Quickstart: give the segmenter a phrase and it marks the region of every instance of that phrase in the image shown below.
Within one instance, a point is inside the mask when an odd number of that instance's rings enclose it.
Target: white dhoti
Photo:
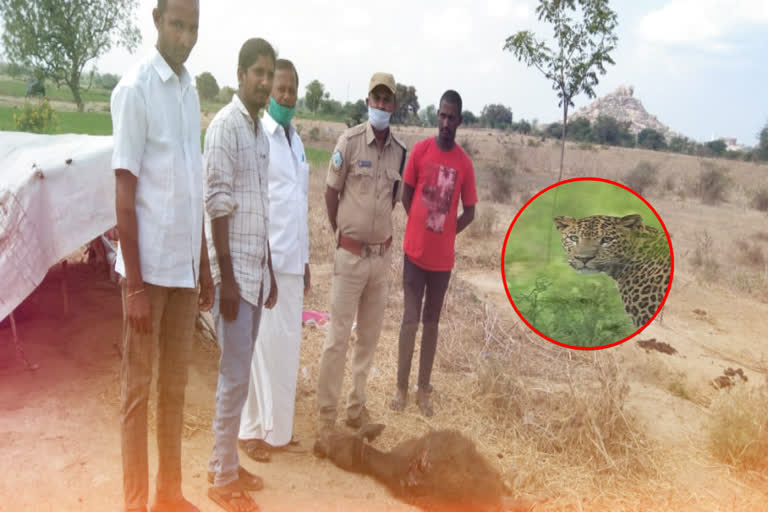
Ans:
[[[278,301],[273,309],[263,309],[261,322],[254,349],[252,362],[248,396],[242,412],[239,434],[239,439],[261,439],[273,446],[283,446],[290,442],[292,437],[294,410],[301,339],[303,296],[303,275],[276,273],[275,277],[278,289]]]

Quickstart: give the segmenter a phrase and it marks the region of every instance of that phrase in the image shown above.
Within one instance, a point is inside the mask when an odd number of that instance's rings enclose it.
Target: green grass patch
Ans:
[[[640,199],[621,188],[606,183],[590,181],[580,181],[565,184],[540,196],[521,213],[509,237],[505,251],[506,278],[509,291],[516,305],[526,319],[543,334],[560,342],[575,346],[598,346],[616,342],[633,333],[634,325],[625,311],[615,282],[606,274],[579,274],[568,265],[566,255],[560,243],[560,235],[553,224],[553,217],[561,215],[578,218],[594,215],[622,216],[635,213],[642,216],[645,224],[662,229],[653,213]]]
[[[0,95],[9,96],[24,97],[26,93],[26,81],[7,78],[0,78]],[[46,96],[51,100],[74,102],[74,99],[70,89],[67,86],[57,87],[53,82],[45,81]],[[110,98],[111,92],[105,89],[99,89],[93,88],[88,90],[81,89],[81,96],[84,102],[109,102]]]
[[[301,111],[297,111],[295,116],[298,119],[315,120],[345,123],[347,118],[342,114],[325,114],[317,113],[313,114],[308,112]]]
[[[55,113],[58,120],[53,133],[58,134],[72,133],[77,134],[106,135],[112,135],[112,126],[111,117],[108,113],[86,112],[62,112],[60,111]],[[15,131],[16,129],[14,118],[14,113],[20,112],[20,109],[9,107],[0,107],[0,130],[9,131]]]
[[[328,151],[321,149],[305,146],[305,152],[307,160],[310,163],[311,167],[315,167],[323,169],[327,168],[329,162],[332,154]]]

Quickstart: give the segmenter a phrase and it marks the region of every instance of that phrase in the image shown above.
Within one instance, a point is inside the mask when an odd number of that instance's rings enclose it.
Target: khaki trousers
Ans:
[[[152,334],[139,334],[130,327],[124,316],[123,325],[123,349],[121,365],[121,399],[120,414],[125,510],[143,510],[148,501],[148,440],[147,409],[153,372],[154,356],[158,357],[157,408],[157,441],[159,462],[156,484],[156,501],[175,502],[182,498],[181,479],[181,437],[183,425],[184,396],[198,305],[198,290],[193,288],[169,288],[144,283],[144,292],[149,300],[151,311]],[[125,312],[126,289],[124,279],[122,289],[123,303]]]
[[[382,255],[361,257],[338,247],[335,254],[334,273],[331,292],[330,323],[328,336],[324,345],[318,380],[317,398],[318,406],[318,420],[321,425],[336,422],[337,406],[343,381],[347,350],[349,343],[352,323],[357,312],[357,341],[354,346],[351,369],[352,379],[352,388],[347,400],[347,418],[357,418],[366,401],[366,386],[368,374],[372,365],[383,321],[389,288],[389,275],[392,251],[388,250]]]

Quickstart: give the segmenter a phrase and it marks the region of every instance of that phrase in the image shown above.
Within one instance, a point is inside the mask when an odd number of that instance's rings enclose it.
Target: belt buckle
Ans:
[[[364,258],[370,257],[372,253],[371,247],[370,246],[366,244],[362,244],[361,247],[361,257]]]

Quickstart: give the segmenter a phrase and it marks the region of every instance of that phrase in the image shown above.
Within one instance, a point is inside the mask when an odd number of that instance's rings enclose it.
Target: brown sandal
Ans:
[[[269,462],[271,459],[271,448],[267,443],[260,439],[249,439],[247,440],[239,439],[238,442],[239,447],[251,458],[259,462]]]
[[[220,487],[213,486],[208,489],[208,497],[228,512],[240,512],[244,511],[251,512],[260,512],[260,508],[245,490],[238,485],[238,480],[226,486]],[[247,508],[243,508],[244,504]]]
[[[238,478],[241,485],[245,490],[256,491],[262,490],[264,486],[262,478],[250,472],[242,466],[238,466]],[[213,485],[216,473],[209,471],[207,475],[209,483]]]

